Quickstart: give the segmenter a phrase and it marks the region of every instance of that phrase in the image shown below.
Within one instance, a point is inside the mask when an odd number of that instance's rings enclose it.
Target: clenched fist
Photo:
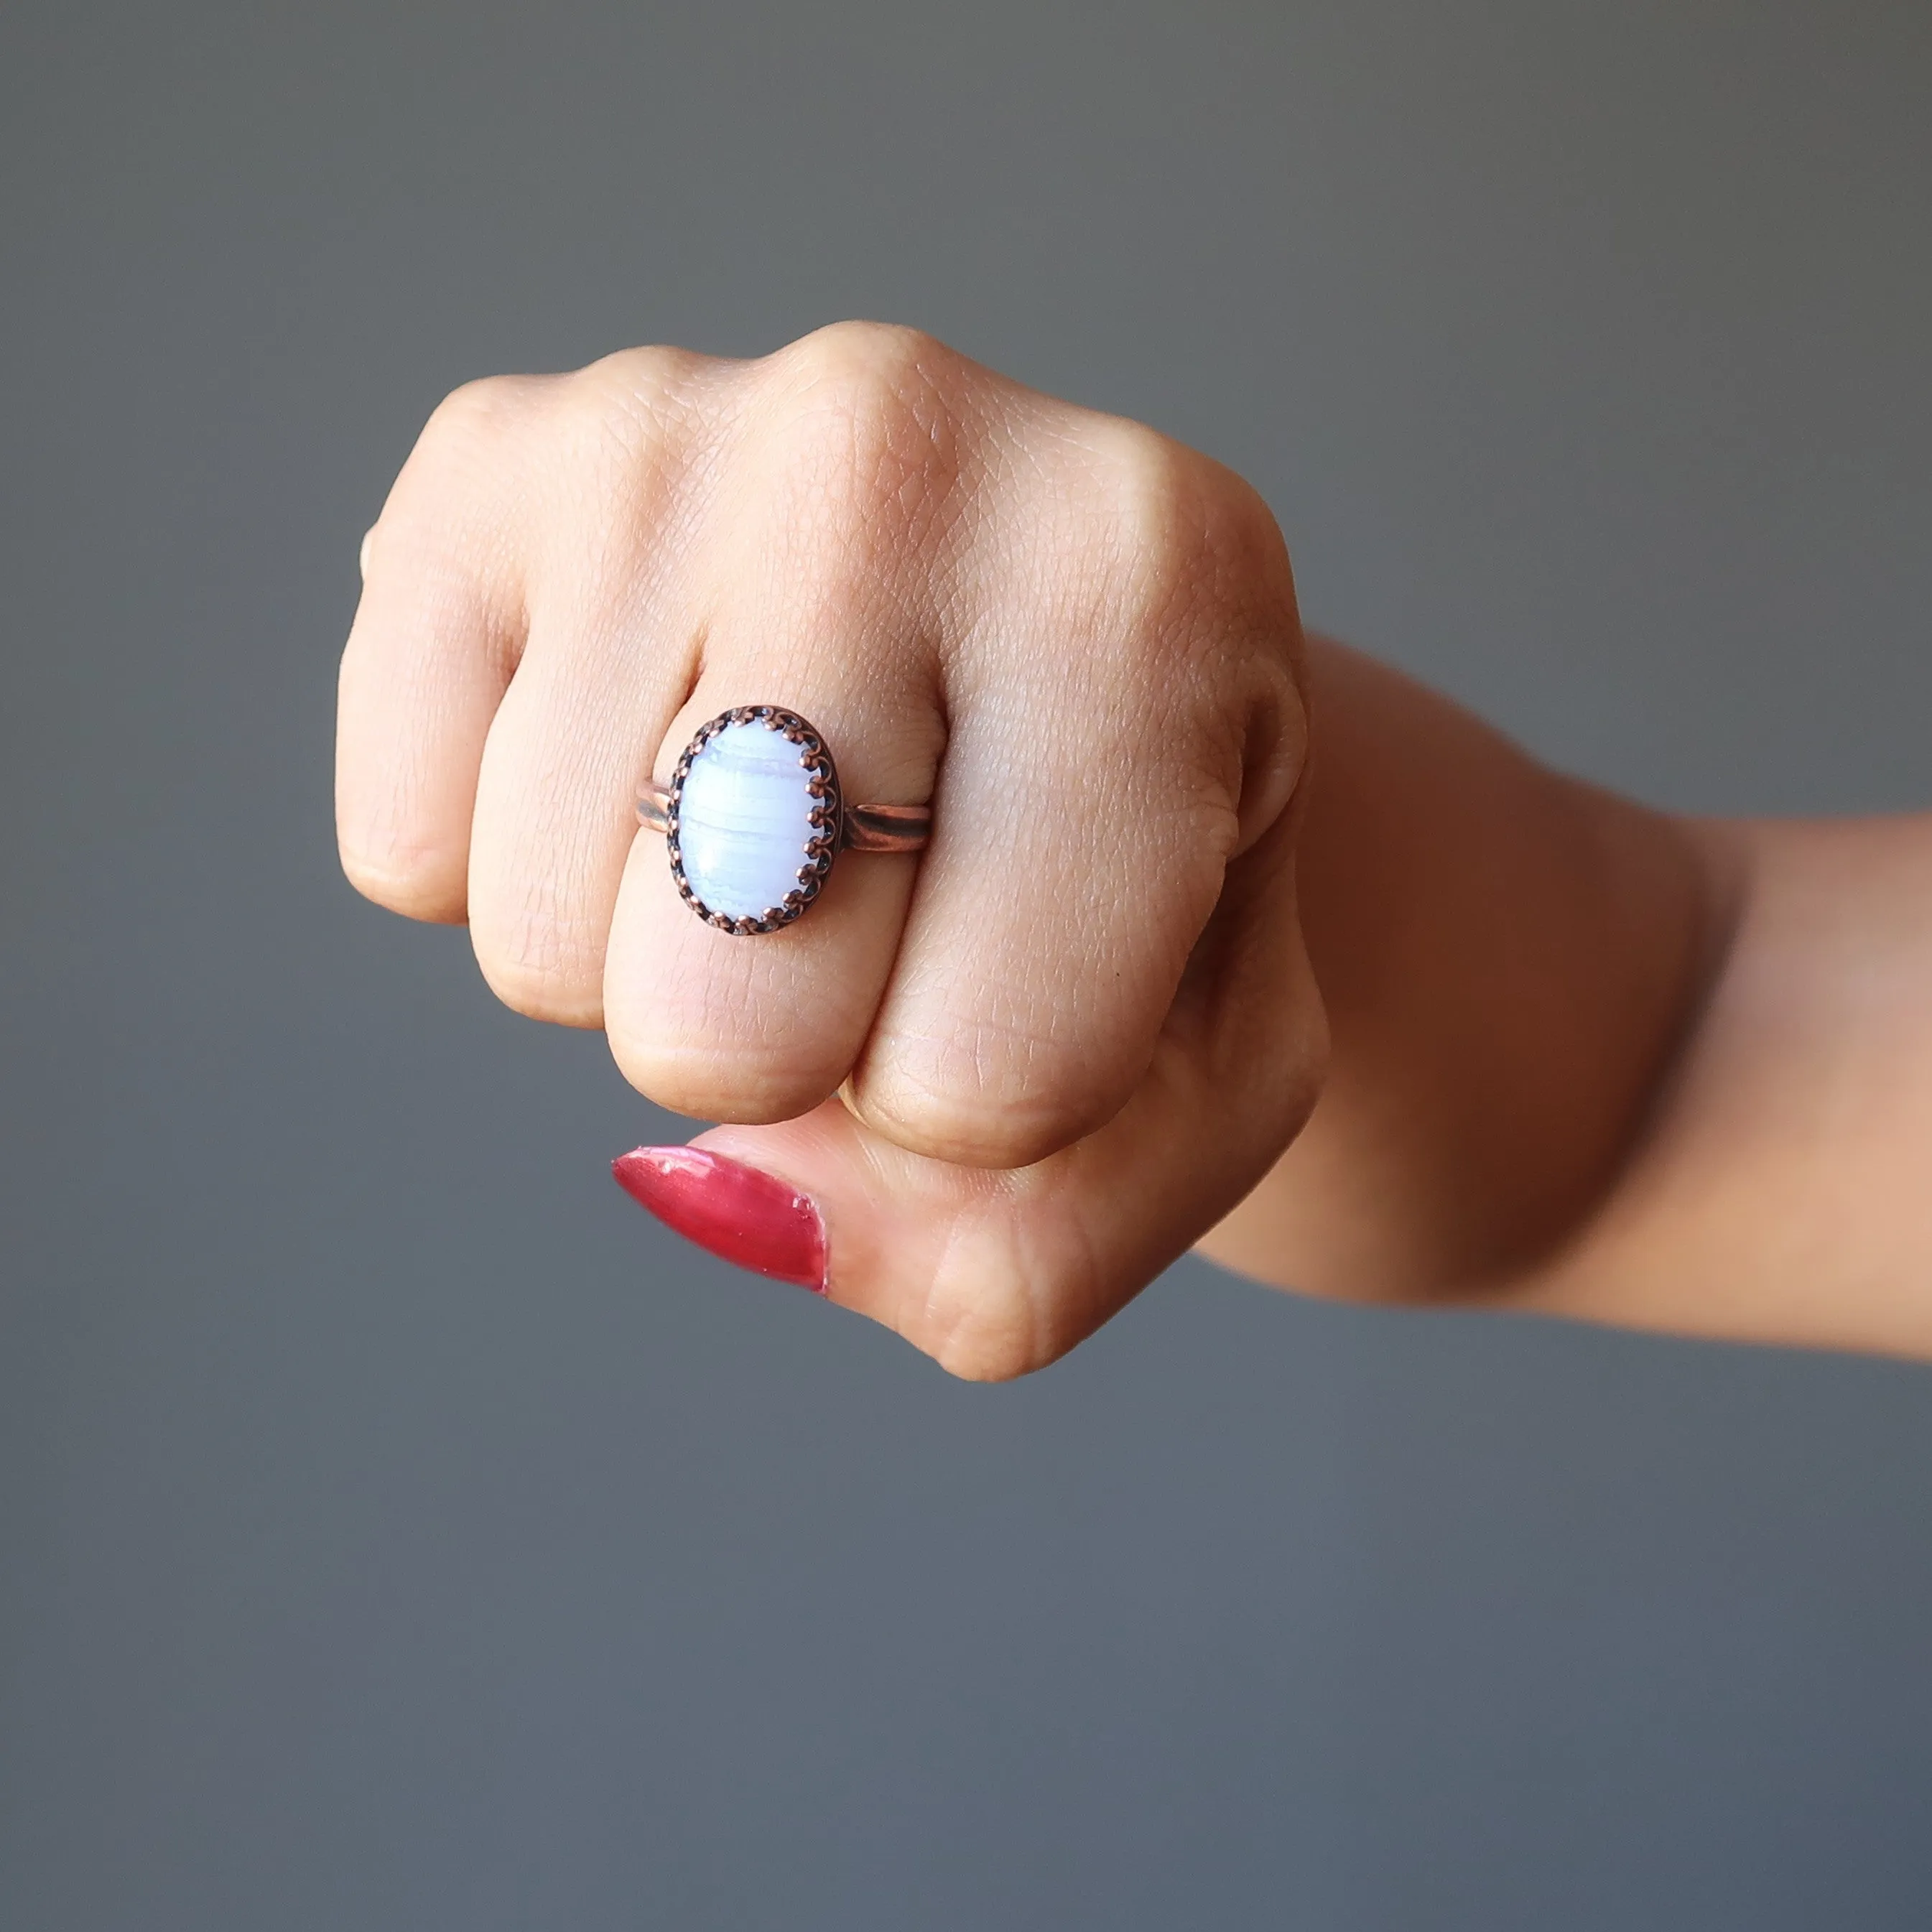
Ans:
[[[1149,430],[1031,393],[914,331],[848,323],[752,362],[640,349],[562,376],[493,379],[457,391],[434,416],[364,545],[364,588],[341,671],[338,817],[345,868],[363,893],[407,916],[467,923],[488,982],[520,1012],[607,1031],[619,1067],[653,1102],[724,1124],[684,1150],[641,1150],[620,1171],[676,1226],[885,1322],[959,1374],[1008,1376],[1051,1360],[1105,1320],[1252,1189],[1303,1126],[1322,1082],[1328,1031],[1298,919],[1294,862],[1309,733],[1302,644],[1287,553],[1264,504],[1232,472]],[[707,924],[681,898],[662,831],[639,824],[636,803],[707,719],[746,704],[784,706],[823,732],[850,800],[932,806],[931,844],[917,856],[847,853],[802,917],[748,936]]]

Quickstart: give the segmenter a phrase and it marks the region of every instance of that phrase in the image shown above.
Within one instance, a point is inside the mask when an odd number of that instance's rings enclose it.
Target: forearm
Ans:
[[[1528,1306],[1621,1323],[1736,1339],[1932,1356],[1932,818],[1922,814],[1880,820],[1760,822],[1729,828],[1744,862],[1734,936],[1702,1013],[1617,1185],[1574,1238],[1521,1292]]]

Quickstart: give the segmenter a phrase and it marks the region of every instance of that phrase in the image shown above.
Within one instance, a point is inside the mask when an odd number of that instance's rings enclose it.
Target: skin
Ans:
[[[366,896],[411,917],[469,923],[484,977],[519,1012],[607,1032],[620,1069],[655,1102],[720,1124],[698,1141],[810,1194],[827,1226],[832,1299],[882,1321],[958,1375],[1004,1378],[1043,1366],[1084,1338],[1189,1246],[1265,1282],[1347,1298],[1494,1305],[1736,1338],[1932,1354],[1932,1213],[1918,1172],[1932,1140],[1932,1022],[1917,991],[1932,956],[1932,823],[1710,824],[1668,818],[1551,772],[1439,696],[1300,627],[1281,536],[1256,493],[1226,469],[1141,427],[1028,392],[916,332],[848,323],[753,362],[638,350],[564,377],[496,379],[457,392],[432,418],[364,548],[364,588],[341,671],[338,823],[345,869]],[[746,701],[784,704],[825,730],[854,799],[936,803],[934,841],[922,857],[849,857],[798,926],[748,939],[693,920],[632,802],[708,716]]]

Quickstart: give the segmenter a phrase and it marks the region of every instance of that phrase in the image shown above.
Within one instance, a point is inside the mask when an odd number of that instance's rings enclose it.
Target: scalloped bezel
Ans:
[[[797,713],[773,705],[746,705],[722,712],[700,727],[681,754],[668,788],[665,810],[668,847],[672,873],[680,895],[694,912],[718,930],[742,936],[772,932],[794,922],[814,902],[829,877],[842,838],[844,805],[836,765],[823,735]],[[680,832],[680,815],[684,782],[696,757],[711,740],[729,726],[761,723],[799,748],[800,763],[811,775],[808,790],[814,802],[810,818],[814,835],[802,848],[797,886],[787,893],[782,904],[768,908],[760,916],[736,917],[710,909],[694,890],[683,868]]]

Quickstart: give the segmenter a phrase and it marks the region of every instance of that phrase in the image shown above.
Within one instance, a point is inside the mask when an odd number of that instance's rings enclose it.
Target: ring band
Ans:
[[[905,854],[922,849],[931,835],[928,806],[850,805],[844,800],[834,760],[822,734],[799,715],[778,706],[754,704],[725,711],[704,725],[683,750],[668,785],[647,784],[636,803],[639,823],[665,835],[673,874],[686,904],[715,928],[740,934],[770,932],[793,922],[815,901],[840,850]]]

